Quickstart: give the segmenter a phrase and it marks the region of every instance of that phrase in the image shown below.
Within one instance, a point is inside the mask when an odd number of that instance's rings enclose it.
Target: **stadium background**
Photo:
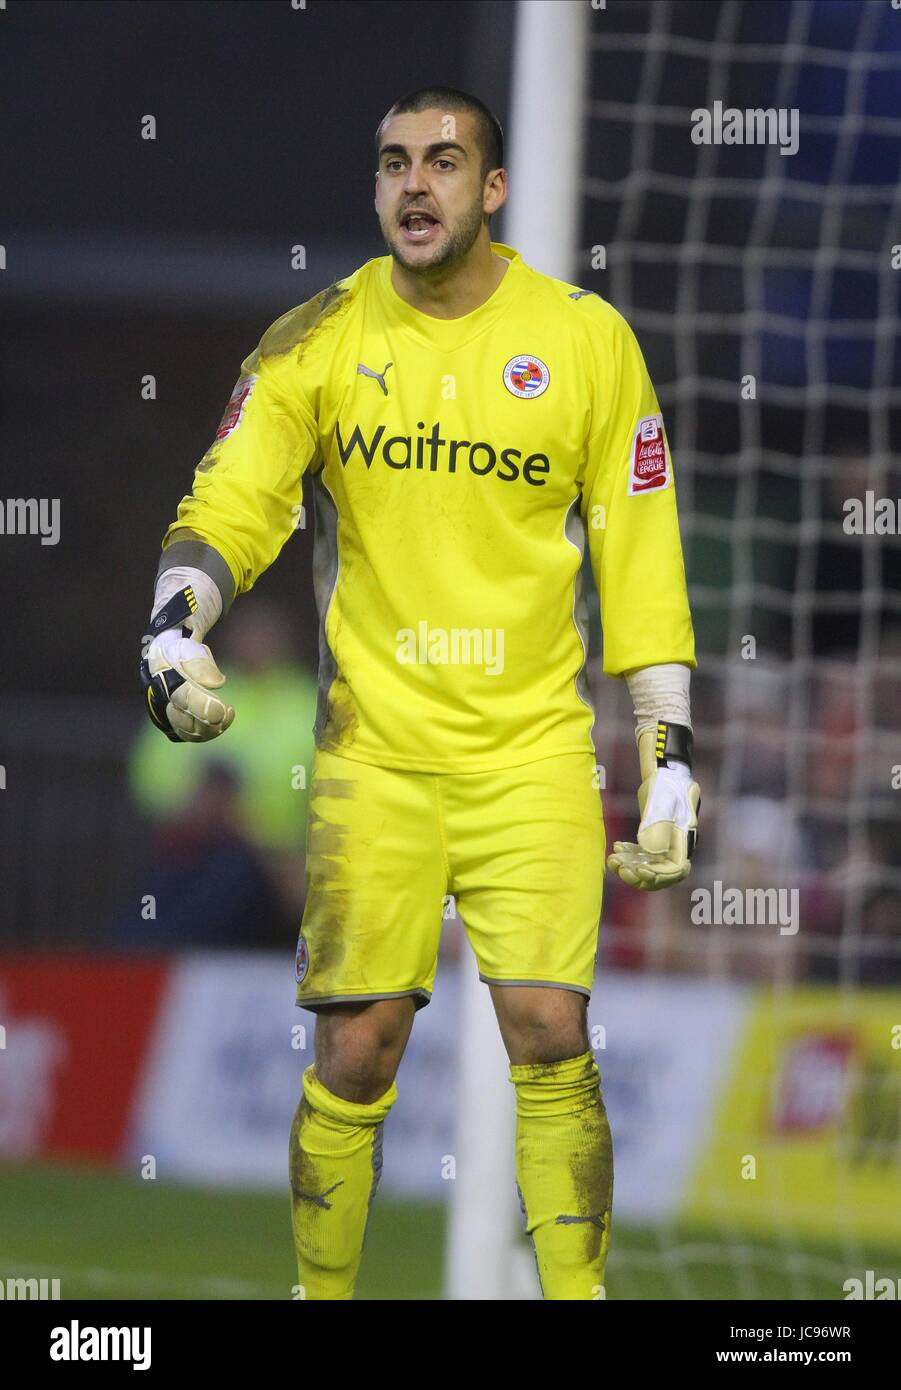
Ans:
[[[145,724],[135,677],[160,538],[214,430],[242,360],[269,321],[383,249],[372,205],[372,132],[393,99],[416,86],[444,81],[479,93],[511,133],[517,5],[500,0],[405,3],[10,3],[0,13],[0,74],[10,136],[2,143],[3,497],[60,499],[58,544],[28,534],[0,536],[4,610],[0,904],[0,1276],[61,1275],[64,1297],[289,1297],[294,1271],[281,1169],[301,1070],[311,1057],[312,1016],[292,1010],[291,968],[303,887],[302,842],[316,650],[309,532],[303,529],[214,640],[240,717],[220,749],[172,749]],[[704,803],[698,860],[685,888],[650,899],[608,879],[593,1022],[617,1150],[618,1224],[608,1278],[611,1298],[842,1297],[842,1281],[871,1269],[897,1279],[901,1240],[901,881],[895,764],[900,764],[901,556],[897,535],[849,535],[842,527],[845,498],[901,497],[897,243],[901,243],[901,14],[886,0],[614,0],[588,13],[577,282],[608,297],[634,325],[659,392],[675,456],[699,659],[692,700]],[[360,1287],[362,1297],[441,1297],[449,1201],[441,1160],[455,1148],[458,975],[467,953],[459,921],[447,919],[439,986],[402,1067]],[[636,768],[627,700],[599,671],[600,633],[590,598],[598,760],[606,769],[608,839],[632,835]],[[772,147],[694,145],[689,113],[719,100],[726,106],[799,108],[801,146],[789,159]],[[798,892],[800,930],[693,924],[690,892],[715,883]],[[534,121],[544,120],[549,93],[535,92]],[[140,138],[146,113],[157,117],[156,140]]]

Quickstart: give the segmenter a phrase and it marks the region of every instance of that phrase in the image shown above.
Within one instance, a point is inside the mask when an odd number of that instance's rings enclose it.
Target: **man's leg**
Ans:
[[[594,1299],[602,1296],[612,1195],[612,1146],[596,1068],[587,1038],[586,1007],[593,986],[603,885],[605,836],[594,756],[586,750],[480,775],[448,777],[442,784],[453,892],[478,962],[480,978],[489,985],[510,1060],[517,1108],[517,1181],[526,1227],[532,1236],[544,1295],[550,1299]]]
[[[516,1176],[524,1226],[532,1239],[542,1291],[546,1299],[592,1300],[603,1297],[612,1205],[613,1161],[611,1133],[600,1088],[600,1077],[587,1039],[587,998],[574,990],[512,986],[490,986],[516,1092]]]
[[[293,1229],[302,1297],[317,1300],[351,1300],[360,1264],[371,1203],[378,1186],[381,1169],[383,1123],[397,1095],[395,1077],[412,1028],[416,1002],[409,996],[357,1005],[337,1004],[319,1007],[315,1038],[315,1062],[303,1074],[303,1093],[293,1121],[290,1144],[290,1169]]]
[[[307,898],[296,958],[297,1004],[317,1013],[315,1063],[304,1072],[303,1093],[293,1122],[290,1147],[293,1222],[300,1281],[307,1299],[351,1299],[359,1265],[369,1209],[380,1175],[383,1125],[397,1094],[394,1079],[411,1030],[415,1010],[428,1004],[435,975],[447,878],[433,777],[357,763],[317,749],[313,768],[307,831]]]

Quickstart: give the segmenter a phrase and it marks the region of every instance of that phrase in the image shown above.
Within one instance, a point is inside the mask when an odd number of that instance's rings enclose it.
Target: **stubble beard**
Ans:
[[[405,255],[405,248],[390,238],[383,228],[382,232],[386,247],[394,259],[407,271],[427,275],[433,272],[447,269],[463,259],[473,247],[485,220],[480,200],[475,202],[446,237],[444,246],[437,257],[427,262],[408,260]]]

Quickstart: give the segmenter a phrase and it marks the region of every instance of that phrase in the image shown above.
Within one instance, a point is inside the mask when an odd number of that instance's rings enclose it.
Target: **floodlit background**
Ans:
[[[360,1],[9,3],[0,12],[0,83],[7,109],[0,159],[2,498],[58,500],[59,534],[0,535],[3,620],[0,899],[0,1277],[60,1277],[63,1298],[287,1298],[295,1281],[286,1172],[288,1130],[313,1042],[314,1017],[293,1007],[293,958],[304,893],[305,793],[294,770],[311,766],[317,649],[309,531],[302,531],[211,639],[240,717],[223,741],[175,748],[149,727],[136,674],[161,537],[213,434],[243,359],[275,317],[384,250],[372,204],[374,128],[393,101],[416,86],[449,83],[481,95],[505,125],[512,186],[540,189],[523,130],[560,118],[561,92],[530,89],[524,34],[544,0]],[[616,1144],[615,1226],[608,1298],[843,1298],[846,1279],[901,1276],[901,541],[901,348],[901,12],[881,0],[556,0],[587,58],[574,135],[580,158],[570,193],[579,254],[545,247],[529,263],[607,297],[635,327],[661,400],[673,449],[699,660],[692,690],[702,832],[692,877],[670,893],[643,896],[608,876],[591,1026]],[[471,959],[461,922],[447,918],[435,998],[418,1016],[386,1134],[384,1175],[367,1242],[360,1297],[466,1297],[445,1236],[460,1223],[441,1161],[457,1150],[469,1083],[460,1067],[463,981]],[[605,768],[607,839],[634,838],[637,764],[626,692],[601,674],[597,600],[588,587],[598,762]],[[799,148],[694,143],[691,112],[712,106],[798,110]],[[792,924],[705,924],[692,893],[781,889]],[[860,534],[845,528],[849,501],[891,499],[896,524]],[[509,1271],[491,1297],[534,1297],[514,1234]],[[512,241],[507,208],[492,235]]]

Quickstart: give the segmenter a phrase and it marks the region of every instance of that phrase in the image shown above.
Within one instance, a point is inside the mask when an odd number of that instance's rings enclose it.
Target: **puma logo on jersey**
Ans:
[[[603,1212],[599,1212],[588,1216],[562,1214],[557,1216],[556,1220],[556,1224],[577,1224],[581,1223],[592,1224],[602,1230],[606,1230],[606,1225]]]
[[[598,293],[594,291],[584,289],[580,289],[569,293],[568,297],[574,300],[577,300],[584,296],[593,295],[597,297],[601,297]]]
[[[378,381],[385,396],[388,396],[388,389],[385,383],[384,378],[387,371],[393,363],[389,362],[384,368],[382,373],[379,373],[361,363],[357,366],[357,373]]]

